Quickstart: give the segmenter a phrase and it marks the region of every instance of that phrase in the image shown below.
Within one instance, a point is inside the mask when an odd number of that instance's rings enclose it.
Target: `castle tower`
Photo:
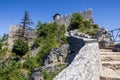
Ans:
[[[62,18],[60,14],[58,13],[53,16],[53,20],[56,22]]]
[[[24,39],[24,34],[23,36],[24,31],[22,26],[20,25],[12,25],[9,30],[10,32],[9,31],[8,42],[8,46],[9,44],[8,49],[11,50],[14,43],[17,39]]]
[[[27,32],[25,30],[21,25],[12,25],[9,30],[10,32],[9,31],[8,44],[9,45],[8,48],[10,50],[12,50],[13,45],[15,41],[19,39],[24,40],[27,42],[28,42],[29,46],[31,46],[34,42],[34,40],[37,36],[36,32],[33,28],[31,31]]]

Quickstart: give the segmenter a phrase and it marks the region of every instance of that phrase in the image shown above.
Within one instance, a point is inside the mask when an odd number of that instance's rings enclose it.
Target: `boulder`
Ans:
[[[96,36],[98,40],[99,44],[99,48],[102,49],[107,48],[112,42],[112,38],[110,33],[104,28],[100,28],[97,33]]]
[[[69,45],[67,44],[63,45],[61,47],[53,49],[49,52],[49,54],[46,58],[44,62],[45,64],[43,65],[46,65],[54,63],[54,64],[57,63],[64,63],[66,59],[68,53]]]
[[[44,80],[44,79],[40,71],[40,68],[35,68],[32,73],[32,80]]]
[[[120,52],[120,43],[119,43],[115,45],[112,49],[114,52]]]

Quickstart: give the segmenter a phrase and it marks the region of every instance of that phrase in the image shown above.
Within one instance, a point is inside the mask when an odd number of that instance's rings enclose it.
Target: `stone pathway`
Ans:
[[[112,50],[108,49],[100,49],[100,57],[102,66],[101,71],[100,80],[120,80],[120,52],[112,52]]]

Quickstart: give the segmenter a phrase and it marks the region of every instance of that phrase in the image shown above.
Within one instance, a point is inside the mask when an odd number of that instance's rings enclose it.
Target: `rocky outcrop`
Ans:
[[[76,38],[80,41],[78,42],[75,40],[72,41],[72,43],[75,43],[76,41],[76,45],[72,45],[75,47],[72,47],[74,52],[74,49],[78,54],[75,55],[75,57],[69,66],[57,75],[54,79],[55,80],[99,80],[100,71],[100,67],[99,52],[98,43],[96,42],[87,43],[81,48],[82,47],[78,47],[84,42],[81,42],[81,38],[73,37]]]
[[[61,47],[53,49],[49,52],[49,54],[45,60],[44,64],[46,65],[51,64],[60,63],[61,64],[65,62],[68,54],[69,45],[67,44],[63,45]]]
[[[68,44],[62,45],[61,47],[53,49],[48,53],[50,54],[46,57],[45,61],[45,65],[41,68],[48,71],[46,72],[49,72],[52,76],[52,72],[53,73],[57,70],[59,70],[58,64],[66,64],[67,62],[67,68],[66,68],[59,73],[54,79],[55,80],[99,80],[100,72],[100,68],[101,64],[100,66],[99,51],[98,44],[96,40],[88,38],[87,35],[85,35],[83,36],[80,32],[80,34],[76,31],[72,31],[67,34],[68,38]],[[38,76],[37,72],[33,73],[33,80],[39,80],[41,77],[41,75]],[[40,74],[40,70],[39,72]]]
[[[102,28],[100,28],[97,33],[97,37],[99,44],[99,48],[102,49],[107,48],[110,43],[112,43],[112,40],[111,35],[106,29]]]
[[[112,49],[114,52],[120,52],[120,43],[119,43],[115,45],[114,46]]]
[[[42,74],[43,73],[41,73],[39,68],[35,68],[32,73],[32,80],[44,80]]]
[[[83,38],[91,38],[91,36],[89,36],[89,35],[82,32],[78,32],[78,30],[73,30],[68,32],[68,36],[77,36]]]
[[[32,80],[47,80],[43,78],[45,77],[43,76],[48,76],[42,73],[44,72],[47,72],[50,76],[54,76],[56,73],[57,72],[64,68],[65,67],[67,66],[64,64],[60,65],[56,64],[53,63],[53,64],[46,65],[40,68],[35,68],[32,73]],[[50,80],[51,80],[51,79],[50,78]]]
[[[35,57],[39,51],[40,47],[34,49],[33,50],[32,48],[30,56],[33,57]]]

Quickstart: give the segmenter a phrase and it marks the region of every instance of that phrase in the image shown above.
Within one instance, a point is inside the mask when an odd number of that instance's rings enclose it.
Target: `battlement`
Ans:
[[[9,31],[9,36],[21,36],[19,35],[23,36],[23,31],[24,31],[22,26],[20,25],[11,25],[10,30],[9,28],[10,33]]]
[[[58,23],[60,25],[65,25],[67,28],[70,24],[72,16],[71,13],[67,15],[66,14],[64,15],[63,16],[58,13],[54,15],[53,18],[54,22]],[[91,21],[93,23],[92,9],[88,9],[90,10],[85,10],[82,12],[74,12],[77,13],[81,14],[84,18],[85,19]]]
[[[11,25],[10,27],[10,31],[15,31],[21,29],[23,29],[21,25]]]
[[[85,10],[84,11],[80,13],[84,18],[91,21],[93,18],[92,13],[92,9],[87,10],[89,11]]]

